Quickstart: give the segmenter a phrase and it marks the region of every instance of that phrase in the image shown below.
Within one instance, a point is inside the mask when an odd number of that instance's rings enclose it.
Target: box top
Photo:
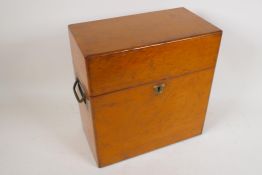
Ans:
[[[204,35],[216,32],[220,32],[221,30],[188,10],[184,8],[178,8],[153,12],[120,17],[75,24],[69,25],[69,30],[73,36],[84,57],[87,57],[95,55],[108,54],[141,48],[149,46],[193,37],[195,36]]]

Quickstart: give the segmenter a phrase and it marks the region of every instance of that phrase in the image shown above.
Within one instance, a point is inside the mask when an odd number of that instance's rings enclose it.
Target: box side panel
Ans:
[[[69,29],[69,35],[71,51],[73,64],[75,77],[79,79],[81,82],[84,88],[85,88],[85,93],[86,91],[88,97],[89,93],[89,80],[87,74],[88,76],[88,68],[86,62],[86,60],[82,54],[81,51],[78,46],[74,38],[74,37],[70,31]]]
[[[105,166],[149,151],[150,151],[196,135],[201,134],[205,116],[214,71],[213,67],[205,70],[200,71],[173,79],[172,78],[149,84],[112,93],[92,98],[92,102],[97,141],[97,148],[99,151],[99,166]],[[155,93],[154,85],[165,84],[162,94]]]
[[[177,41],[164,43],[133,50],[121,52],[113,54],[96,56],[90,57],[88,62],[89,66],[90,95],[95,96],[127,88],[133,87],[147,83],[153,82],[162,79],[179,76],[188,73],[208,68],[214,67],[216,62],[221,36],[221,32],[217,32],[210,34],[191,38]]]
[[[86,64],[85,60],[74,39],[73,35],[69,32],[70,43],[73,62],[74,70],[75,77],[79,79],[82,84],[85,91],[85,93],[89,94],[88,82]],[[83,128],[92,152],[93,153],[96,160],[97,160],[96,146],[94,130],[93,123],[91,108],[90,104],[87,100],[87,104],[83,103],[80,103],[79,105],[82,122]]]

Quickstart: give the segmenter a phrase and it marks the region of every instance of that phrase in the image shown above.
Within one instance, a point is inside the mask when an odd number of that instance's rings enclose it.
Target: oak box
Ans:
[[[184,8],[173,9],[115,18],[69,25],[69,33],[75,76],[74,92],[80,106],[83,127],[93,153],[99,167],[105,166],[191,137],[201,134],[203,127],[214,72],[222,34],[221,30]]]

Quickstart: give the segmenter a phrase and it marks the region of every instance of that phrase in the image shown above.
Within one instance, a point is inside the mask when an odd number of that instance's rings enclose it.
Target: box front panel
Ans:
[[[92,98],[91,102],[93,111],[93,117],[97,143],[97,148],[99,165],[103,166],[123,160],[178,141],[200,134],[202,131],[214,70],[215,69],[211,68],[183,76],[173,79],[169,79],[136,87]],[[158,89],[155,87],[163,87]]]

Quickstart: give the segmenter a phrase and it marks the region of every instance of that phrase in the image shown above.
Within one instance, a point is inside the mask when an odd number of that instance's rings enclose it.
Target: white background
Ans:
[[[80,175],[107,174],[122,175],[147,174],[156,175],[162,174],[183,175],[233,175],[262,174],[262,21],[262,2],[258,0],[241,1],[237,0],[212,1],[208,0],[181,1],[161,0],[103,0],[41,0],[1,0],[0,5],[0,175],[7,175],[70,175],[75,174]],[[72,89],[72,84],[74,80],[67,30],[67,25],[72,23],[172,8],[182,6],[186,7],[224,30],[224,33],[203,135],[134,158],[100,169],[96,166],[81,128],[80,117],[77,103],[73,96]]]

